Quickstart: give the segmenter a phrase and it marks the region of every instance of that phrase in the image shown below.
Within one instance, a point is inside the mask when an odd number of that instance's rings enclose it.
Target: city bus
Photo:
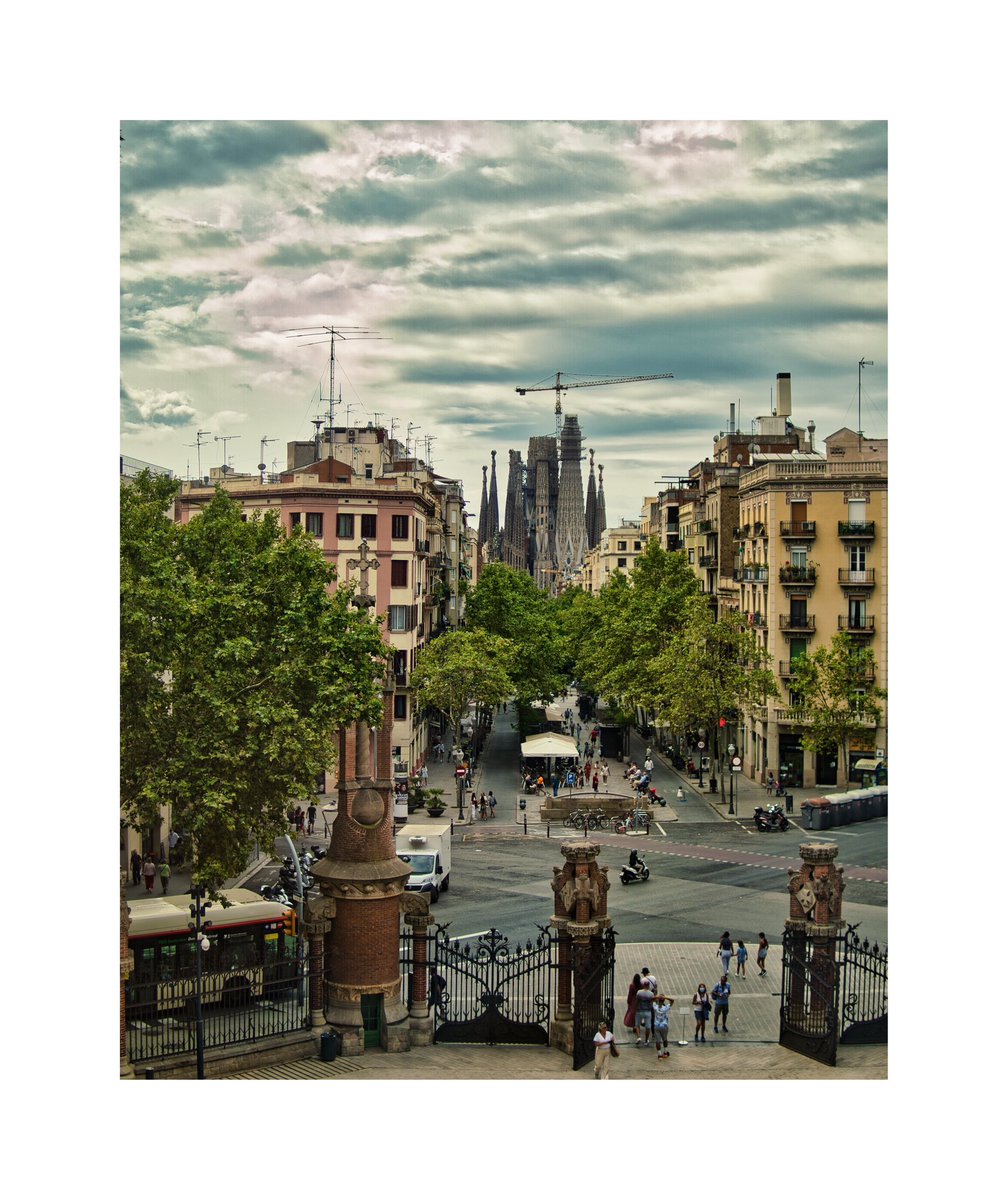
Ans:
[[[134,959],[128,988],[135,1001],[153,1015],[192,1007],[196,988],[196,954],[202,954],[202,1003],[232,1008],[275,997],[297,983],[299,976],[294,910],[239,887],[221,893],[229,903],[212,902],[206,913],[208,950],[198,950],[191,926],[189,894],[140,899],[130,902],[129,946]]]

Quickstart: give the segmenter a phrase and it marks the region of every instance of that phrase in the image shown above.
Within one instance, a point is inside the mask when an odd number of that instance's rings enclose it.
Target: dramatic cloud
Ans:
[[[185,472],[192,428],[170,441],[171,428],[194,423],[223,437],[242,428],[285,442],[308,436],[328,397],[328,340],[299,335],[325,325],[370,328],[385,339],[339,342],[337,376],[351,420],[396,419],[430,437],[435,468],[461,476],[472,504],[478,503],[483,462],[554,428],[553,391],[515,393],[563,371],[572,381],[673,372],[675,379],[568,390],[563,400],[603,463],[609,511],[632,517],[661,476],[682,474],[706,455],[733,402],[741,422],[768,411],[775,373],[791,370],[796,421],[815,420],[820,436],[857,421],[857,361],[874,360],[862,378],[862,427],[872,435],[887,432],[887,131],[884,122],[444,122],[279,122],[130,122],[122,126],[122,452]],[[227,450],[239,470],[255,467],[259,445],[247,434]]]

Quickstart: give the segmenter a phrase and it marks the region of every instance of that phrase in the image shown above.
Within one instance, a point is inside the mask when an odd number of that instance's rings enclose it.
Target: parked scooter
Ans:
[[[758,831],[783,831],[789,828],[789,822],[778,804],[770,804],[766,810],[759,806],[754,809],[754,822]]]
[[[649,870],[644,860],[643,854],[637,860],[635,865],[623,865],[620,869],[620,880],[623,885],[627,884],[647,881],[649,877]]]

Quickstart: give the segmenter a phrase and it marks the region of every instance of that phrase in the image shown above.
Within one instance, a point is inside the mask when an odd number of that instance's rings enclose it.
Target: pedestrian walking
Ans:
[[[734,954],[732,942],[729,931],[725,931],[721,937],[717,953],[718,953],[721,959],[723,973],[726,977],[730,967],[730,961]]]
[[[152,856],[148,854],[144,859],[142,869],[142,873],[147,893],[153,894],[155,876],[157,871],[156,865],[153,860]]]
[[[491,818],[495,818],[495,811],[497,804],[496,798],[492,790],[488,794],[488,804],[489,814]]]
[[[659,993],[655,999],[652,1011],[654,1041],[658,1059],[668,1058],[668,1032],[671,1003],[663,994]]]
[[[487,818],[487,801],[485,793],[480,793],[479,810],[480,819],[485,821]]]
[[[142,875],[143,861],[138,851],[134,849],[131,854],[130,859],[130,866],[133,885],[135,886],[139,885]]]
[[[769,945],[765,933],[761,931],[759,934],[759,940],[757,952],[757,966],[761,977],[766,975],[766,961]]]
[[[426,762],[421,768],[420,773],[420,778],[422,786],[427,787],[429,776],[428,766],[427,768]]]
[[[304,811],[299,804],[295,809],[295,826],[297,834],[303,834],[304,830]]]
[[[171,874],[171,869],[167,859],[163,859],[159,866],[158,873],[160,878],[162,889],[162,894],[167,894],[168,887]]]
[[[619,1057],[612,1032],[607,1029],[606,1021],[599,1021],[598,1030],[593,1039],[595,1047],[594,1070],[594,1078],[605,1080],[609,1078],[610,1059]]]
[[[743,940],[739,939],[737,943],[736,954],[736,974],[746,978],[746,972],[745,968],[748,955],[748,951]]]
[[[307,811],[307,831],[309,836],[313,834],[317,813],[316,805],[313,802],[309,804]]]
[[[640,973],[643,984],[651,989],[652,993],[658,995],[658,981],[647,966],[642,966]]]
[[[774,774],[772,770],[768,772],[766,788],[767,794],[770,795],[774,793],[776,789]]]
[[[642,980],[636,999],[636,1016],[635,1020],[637,1037],[636,1045],[641,1046],[643,1036],[643,1046],[649,1046],[653,1029],[653,1006],[655,995],[650,986]]]
[[[597,795],[599,787],[599,775],[597,770],[593,772],[592,780],[592,784],[593,792]]]
[[[609,770],[608,765],[603,759],[602,764],[602,781],[604,785],[607,785],[609,774]]]
[[[677,804],[684,804],[686,801],[684,790],[681,785],[677,787],[676,796],[676,800]]]
[[[477,808],[477,803],[476,794],[473,790],[470,795],[469,816],[469,824],[474,824],[476,820]]]
[[[557,797],[560,784],[560,777],[558,773],[554,772],[551,779],[553,796]]]
[[[636,973],[633,978],[628,989],[627,1000],[627,1009],[623,1021],[624,1026],[631,1029],[636,1028],[636,1015],[637,995],[642,985],[640,974]]]
[[[705,1027],[712,1007],[705,984],[699,983],[693,998],[694,1015],[696,1022],[694,1041],[705,1042]]]
[[[729,1001],[731,989],[726,973],[712,991],[714,1019],[714,1031],[717,1032],[719,1017],[721,1020],[723,1034],[727,1032],[727,1020],[729,1012]]]

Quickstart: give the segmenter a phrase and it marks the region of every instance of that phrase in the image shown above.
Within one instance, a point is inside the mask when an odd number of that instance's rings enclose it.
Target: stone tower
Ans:
[[[590,461],[585,510],[586,541],[588,550],[592,550],[599,544],[601,531],[597,526],[597,509],[596,488],[594,468],[594,449],[590,449]]]
[[[604,468],[600,462],[599,467],[598,486],[596,508],[596,515],[595,519],[597,535],[599,541],[607,525],[605,502],[602,473]]]
[[[555,554],[559,575],[556,586],[561,586],[564,579],[581,570],[587,547],[585,517],[585,504],[582,486],[581,465],[582,436],[577,416],[567,414],[561,435],[560,464],[555,539]]]
[[[556,576],[555,540],[558,490],[558,474],[557,445],[554,437],[546,435],[529,438],[528,469],[525,496],[528,516],[530,571],[538,587],[548,590],[553,588]]]
[[[524,468],[520,451],[510,449],[509,454],[509,471],[506,495],[502,551],[502,561],[508,566],[516,570],[525,571],[529,569],[528,556],[527,527],[525,517],[524,488]]]
[[[501,540],[496,469],[496,450],[492,450],[491,455],[491,470],[488,500],[488,512],[486,538],[489,549],[489,561],[499,561],[501,557]]]

